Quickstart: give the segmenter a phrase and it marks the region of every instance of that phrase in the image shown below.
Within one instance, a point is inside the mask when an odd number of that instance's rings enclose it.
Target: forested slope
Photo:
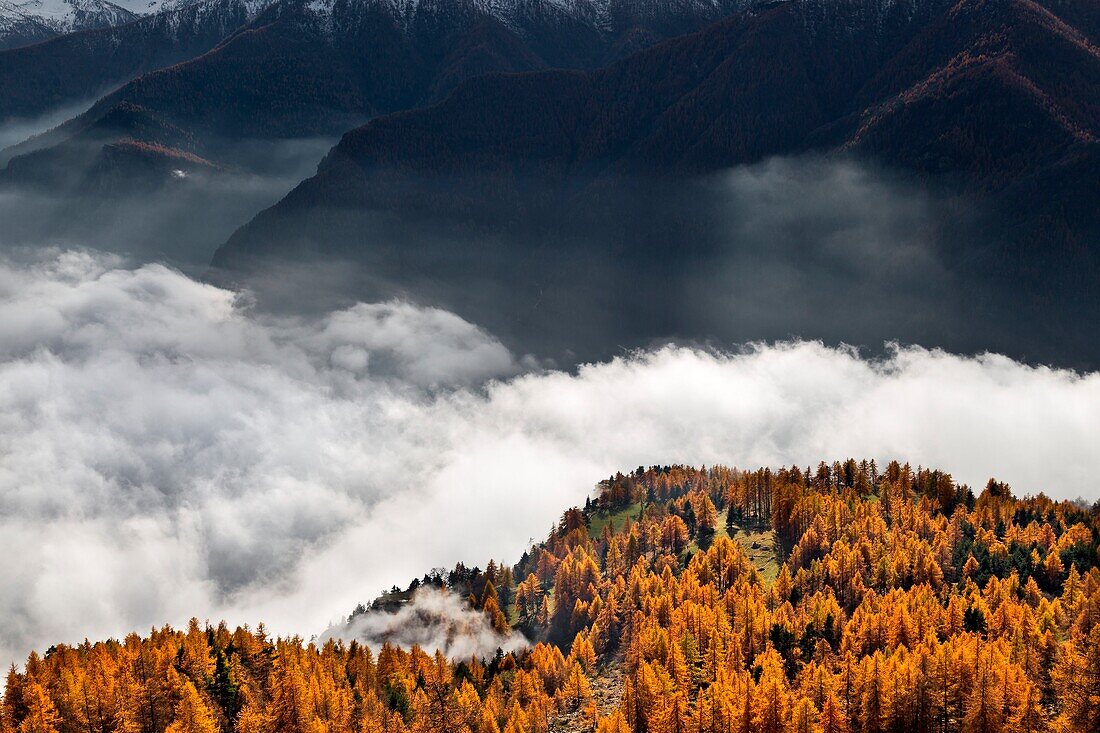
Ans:
[[[364,297],[393,297],[374,282],[458,313],[534,351],[544,347],[525,334],[565,333],[585,333],[596,311],[610,322],[592,341],[632,345],[667,337],[737,341],[798,335],[870,346],[894,339],[971,352],[994,351],[1031,361],[1093,368],[1100,355],[1082,324],[1100,319],[1100,200],[1095,183],[1100,165],[1100,73],[1095,0],[1067,3],[1051,0],[796,0],[762,5],[590,72],[552,70],[471,78],[438,105],[379,117],[345,135],[312,176],[233,235],[212,259],[218,281],[262,288],[270,272],[286,263],[349,261],[367,273]],[[813,178],[812,162],[821,158],[891,172],[944,206],[929,217],[919,247],[934,266],[897,277],[861,256],[861,231],[842,231],[827,252],[846,254],[856,263],[833,264],[782,226],[739,232],[743,204],[725,182],[779,160],[807,167],[795,182]],[[894,291],[876,298],[875,285],[890,280],[915,292],[920,305],[859,333],[838,303],[865,298],[864,312],[887,312],[897,303]],[[846,279],[832,298],[810,306],[797,299],[821,289],[836,268],[867,277],[866,287]],[[751,315],[758,303],[787,288],[795,297],[770,306],[784,313],[780,327],[759,326]],[[804,248],[787,267],[813,284],[800,290],[785,273],[760,273],[787,246]],[[888,264],[907,257],[901,234],[869,236]],[[798,216],[805,202],[790,185],[776,189],[783,215]],[[834,204],[836,216],[862,211],[866,196]],[[479,297],[488,286],[506,291],[509,308]],[[713,292],[737,293],[764,281],[748,304]],[[484,286],[476,279],[500,260],[509,263]],[[698,279],[710,271],[727,273],[702,286]],[[909,315],[942,313],[910,326]]]
[[[450,660],[418,649],[270,637],[264,629],[193,623],[185,630],[162,629],[118,640],[52,648],[9,673],[0,730],[26,733],[133,732],[466,731],[515,733],[552,730],[836,733],[1038,731],[1091,732],[1100,727],[1100,509],[1039,497],[1016,500],[1007,486],[992,480],[978,496],[942,471],[851,461],[802,470],[655,467],[601,481],[595,500],[566,512],[546,541],[530,548],[516,565],[434,571],[352,615],[387,614],[434,587],[461,597],[499,631],[523,630],[534,645],[489,659]],[[771,581],[747,555],[742,528],[773,536],[783,565]]]

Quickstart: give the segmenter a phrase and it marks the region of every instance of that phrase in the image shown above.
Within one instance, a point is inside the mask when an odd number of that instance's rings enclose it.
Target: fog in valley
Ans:
[[[236,143],[240,163],[220,170],[152,170],[148,176],[124,181],[104,164],[91,165],[89,171],[77,166],[64,172],[60,186],[54,179],[42,182],[10,181],[0,171],[0,246],[10,253],[37,250],[43,246],[88,248],[118,254],[135,263],[160,262],[201,278],[214,252],[238,226],[285,195],[299,181],[313,173],[318,162],[335,141],[327,138],[281,142],[260,141]],[[100,149],[97,144],[92,151],[73,153],[94,159]]]
[[[0,193],[0,555],[19,561],[0,563],[0,664],[55,643],[116,635],[201,614],[235,623],[266,622],[274,632],[320,633],[384,589],[453,562],[513,561],[600,478],[644,464],[804,465],[852,456],[940,467],[980,488],[993,472],[1017,491],[1096,499],[1094,452],[1100,441],[1100,374],[1063,368],[1052,349],[1030,353],[1000,325],[974,321],[971,307],[990,302],[946,245],[981,232],[980,214],[961,215],[955,198],[853,160],[775,159],[679,186],[646,186],[622,200],[609,195],[548,234],[435,220],[396,222],[380,217],[347,239],[296,257],[274,256],[238,289],[209,265],[215,250],[240,226],[312,173],[331,140],[255,145],[249,168],[169,179],[143,190],[108,191],[78,182],[63,192],[8,185]],[[368,616],[352,632],[368,642],[394,632],[387,621]],[[449,600],[427,597],[417,602],[446,615]],[[984,353],[999,346],[1017,358]]]
[[[430,194],[440,188],[460,191],[478,184],[451,179],[417,184],[426,204],[414,192],[401,212],[354,210],[321,202],[285,224],[279,219],[251,228],[243,246],[236,235],[217,255],[209,277],[218,284],[250,289],[265,308],[292,313],[343,306],[358,300],[400,298],[447,309],[490,330],[511,348],[568,366],[666,342],[715,345],[803,337],[853,345],[877,354],[890,339],[965,352],[1002,351],[1031,362],[1060,363],[1069,356],[1062,341],[1035,344],[1015,337],[1006,320],[976,324],[977,309],[989,310],[993,291],[959,260],[960,245],[982,240],[981,213],[950,192],[931,190],[901,176],[852,159],[779,158],[701,178],[565,184],[520,200],[441,212]]]

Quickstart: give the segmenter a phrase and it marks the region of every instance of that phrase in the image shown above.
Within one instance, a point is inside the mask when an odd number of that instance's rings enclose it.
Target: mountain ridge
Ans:
[[[372,267],[385,266],[369,221],[398,219],[419,228],[428,219],[444,228],[472,221],[494,221],[514,239],[556,228],[573,221],[608,221],[625,216],[599,210],[638,180],[668,177],[672,189],[695,177],[784,155],[850,156],[894,169],[955,192],[966,208],[986,211],[980,241],[969,242],[958,224],[945,225],[956,242],[939,244],[948,267],[966,283],[993,289],[967,308],[990,311],[990,322],[1022,323],[1027,334],[1054,332],[1058,353],[1095,353],[1071,324],[1097,315],[1094,300],[1100,289],[1100,216],[1096,187],[1078,185],[1097,156],[1100,121],[1100,58],[1092,39],[1097,0],[1072,6],[1071,15],[1087,21],[1079,29],[1054,12],[1071,7],[1055,1],[935,0],[905,2],[796,0],[752,8],[700,31],[663,42],[601,69],[584,72],[549,71],[471,78],[440,104],[375,119],[345,135],[312,177],[236,233],[214,256],[214,271],[233,283],[269,258],[369,256]],[[649,234],[634,227],[629,236],[641,241],[594,245],[642,262],[692,248],[680,233]],[[1026,353],[1007,324],[978,347]],[[400,256],[409,263],[420,262],[413,243]],[[685,212],[683,224],[699,219]]]
[[[171,7],[120,26],[82,31],[53,38],[25,47],[0,51],[0,87],[7,93],[0,101],[0,121],[16,118],[32,118],[57,108],[87,101],[89,96],[97,96],[143,73],[176,64],[207,52],[255,15],[267,0],[198,0],[178,7]]]
[[[0,0],[0,50],[15,48],[73,32],[118,26],[132,21],[144,14],[107,0]]]
[[[384,0],[282,0],[267,7],[241,4],[241,0],[207,0],[227,5],[209,14],[216,18],[229,11],[235,18],[256,11],[253,19],[225,35],[226,23],[204,37],[207,41],[226,35],[206,51],[168,67],[148,71],[105,96],[81,114],[46,133],[3,151],[2,163],[44,148],[60,148],[119,106],[139,107],[178,126],[187,127],[206,149],[203,154],[237,166],[232,140],[307,137],[339,134],[373,116],[442,98],[462,80],[487,73],[538,69],[554,65],[584,67],[599,65],[608,55],[625,52],[625,44],[648,45],[665,32],[676,32],[679,24],[698,25],[737,6],[746,0],[698,3],[693,0],[636,3],[619,0],[565,4],[550,0],[516,0],[509,2],[474,0],[437,0],[401,3]],[[630,8],[652,20],[654,28],[640,35]],[[2,174],[11,182],[21,164]],[[0,84],[4,83],[4,55],[0,53]],[[36,89],[27,89],[28,97],[41,98]],[[78,167],[67,178],[79,176]]]
[[[257,0],[202,0],[181,8],[161,11],[122,28],[54,39],[49,45],[0,53],[0,83],[15,95],[0,107],[0,118],[32,115],[73,98],[80,90],[99,89],[202,56],[219,45],[234,44],[248,53],[263,53],[262,44],[241,43],[240,34],[263,33],[266,26],[280,25],[314,43],[315,52],[328,47],[338,49],[332,63],[354,66],[366,57],[385,63],[384,57],[367,55],[354,41],[380,34],[374,41],[386,44],[415,63],[422,46],[445,28],[454,31],[480,23],[499,23],[517,36],[544,65],[590,67],[652,41],[691,30],[749,4],[750,0],[601,0],[597,2],[560,3],[555,0],[426,0],[419,2],[392,2],[388,0],[283,0],[268,2]],[[64,75],[75,61],[89,66],[77,83],[67,80]],[[60,88],[52,94],[42,95],[42,86]],[[401,43],[384,37],[396,34],[406,38]],[[506,63],[487,70],[508,70]],[[150,107],[148,101],[127,99]]]

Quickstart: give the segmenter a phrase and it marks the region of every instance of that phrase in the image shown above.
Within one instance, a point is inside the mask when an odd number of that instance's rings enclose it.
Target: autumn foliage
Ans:
[[[808,469],[650,468],[602,481],[593,501],[567,512],[545,542],[529,549],[515,567],[459,568],[413,582],[447,585],[481,610],[499,631],[514,625],[535,642],[526,652],[455,661],[425,650],[271,637],[261,627],[231,629],[192,621],[186,630],[154,629],[146,636],[52,648],[9,673],[0,714],[0,733],[373,733],[377,732],[542,733],[560,729],[608,733],[1094,733],[1100,729],[1100,511],[1040,496],[1017,500],[1006,485],[991,480],[978,496],[944,472],[850,461]],[[745,527],[772,533],[778,544],[778,572],[751,560],[738,533]],[[401,603],[397,589],[385,603]]]

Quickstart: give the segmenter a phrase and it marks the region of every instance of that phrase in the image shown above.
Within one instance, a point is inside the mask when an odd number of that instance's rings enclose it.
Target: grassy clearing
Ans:
[[[691,555],[697,552],[709,549],[710,545],[720,538],[730,537],[724,524],[720,522],[712,538],[701,546],[697,540],[693,540],[684,550],[684,556]]]
[[[733,524],[731,535],[724,522],[724,517],[720,517],[721,521],[707,547],[701,547],[696,541],[692,541],[685,550],[685,556],[707,549],[716,540],[723,537],[728,537],[741,546],[749,559],[757,568],[766,582],[771,583],[778,576],[782,562],[774,532],[766,526],[749,523]]]
[[[594,539],[601,537],[605,526],[610,522],[614,522],[614,530],[617,532],[621,530],[627,519],[636,520],[642,508],[642,503],[635,503],[617,512],[610,513],[598,512],[592,515],[589,520],[589,537]]]
[[[781,559],[774,531],[768,528],[750,524],[740,525],[734,524],[732,539],[742,546],[748,557],[757,567],[766,581],[770,583],[775,580],[779,573],[781,565]]]
[[[748,557],[756,566],[765,580],[770,583],[777,577],[782,563],[782,559],[774,533],[769,526],[748,522],[733,525],[728,531],[725,521],[724,513],[719,513],[719,523],[709,544],[720,538],[727,537],[740,544]],[[621,531],[627,519],[636,520],[643,507],[643,503],[635,503],[617,512],[609,513],[602,512],[594,514],[589,518],[589,536],[595,539],[601,536],[604,528],[610,522],[614,522],[615,531]],[[700,546],[697,541],[693,541],[685,548],[684,555],[696,553],[707,548]]]

